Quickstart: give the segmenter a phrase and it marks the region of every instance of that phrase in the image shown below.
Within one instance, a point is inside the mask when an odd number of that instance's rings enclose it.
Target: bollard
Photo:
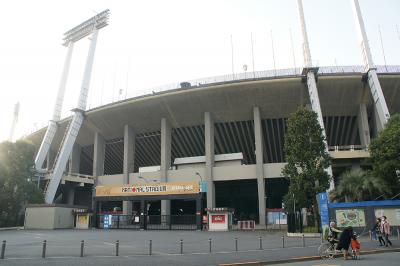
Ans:
[[[149,255],[152,255],[152,240],[149,240]]]
[[[302,246],[305,247],[305,237],[303,233],[302,236]]]
[[[208,241],[209,241],[209,253],[212,253],[212,241],[210,237]]]
[[[283,236],[282,234],[282,248],[286,248],[285,247],[284,234]]]
[[[262,250],[263,249],[262,246],[262,238],[260,235],[259,240],[259,249]]]
[[[2,243],[1,254],[0,259],[4,259],[5,255],[6,242],[4,239]]]
[[[116,256],[119,256],[119,240],[117,240],[115,246],[116,244]]]
[[[400,232],[398,227],[397,230],[398,239],[400,239]]]
[[[46,247],[47,243],[46,240],[43,240],[42,251],[42,258],[45,258],[46,256]]]
[[[184,240],[180,239],[180,254],[183,254],[183,241]]]
[[[81,246],[80,253],[80,257],[83,257],[84,255],[84,240],[81,240]]]
[[[369,231],[369,236],[371,242],[372,240],[372,233],[370,229]]]
[[[235,251],[238,252],[238,239],[239,238],[235,237]]]

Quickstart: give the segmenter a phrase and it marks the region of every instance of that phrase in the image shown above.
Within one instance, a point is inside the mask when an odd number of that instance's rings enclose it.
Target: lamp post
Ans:
[[[195,174],[196,175],[200,178],[200,181],[203,182],[203,180],[201,176],[197,171]]]

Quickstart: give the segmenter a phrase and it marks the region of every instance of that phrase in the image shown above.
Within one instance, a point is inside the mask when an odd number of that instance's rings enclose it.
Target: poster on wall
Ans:
[[[335,211],[336,219],[338,227],[345,227],[349,226],[356,227],[362,227],[366,225],[365,220],[365,211],[362,209],[339,209]]]
[[[213,215],[211,216],[212,220],[212,223],[225,223],[225,215]]]
[[[390,225],[395,226],[400,226],[400,209],[392,209],[386,208],[388,209],[375,209],[375,216],[376,218],[384,216],[386,216],[388,221]]]

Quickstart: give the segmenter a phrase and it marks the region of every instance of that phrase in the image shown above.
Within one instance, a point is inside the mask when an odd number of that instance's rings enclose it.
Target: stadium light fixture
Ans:
[[[92,33],[94,29],[100,29],[108,25],[109,15],[110,15],[110,11],[111,10],[107,9],[89,19],[75,27],[65,33],[64,32],[64,36],[63,41],[64,41],[63,45],[67,47],[70,42],[75,42],[91,34]]]

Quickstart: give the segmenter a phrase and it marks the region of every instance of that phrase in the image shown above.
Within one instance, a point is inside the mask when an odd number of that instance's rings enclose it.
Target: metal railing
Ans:
[[[368,147],[364,145],[346,145],[344,146],[330,146],[328,147],[329,151],[368,151]]]

